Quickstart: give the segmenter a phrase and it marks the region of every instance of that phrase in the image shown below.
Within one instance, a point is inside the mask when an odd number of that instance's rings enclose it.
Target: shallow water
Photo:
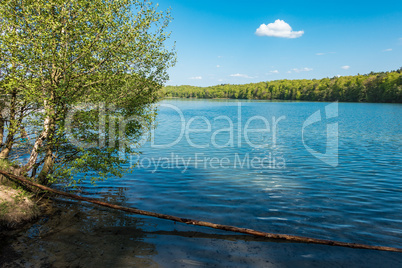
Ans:
[[[88,182],[83,183],[82,194],[117,204],[178,216],[276,233],[282,233],[374,245],[402,247],[402,126],[402,106],[398,104],[378,104],[338,103],[337,109],[324,113],[328,103],[243,101],[170,100],[162,102],[153,144],[149,142],[141,147],[141,157],[131,156],[130,165],[138,164],[132,172],[121,179],[111,178],[94,186]],[[60,202],[60,213],[50,219],[43,219],[18,235],[19,246],[13,242],[15,252],[27,248],[20,258],[28,262],[30,256],[43,264],[73,263],[77,265],[94,266],[99,263],[120,266],[160,266],[164,267],[227,266],[259,267],[264,266],[360,266],[401,265],[402,254],[323,246],[267,241],[246,236],[228,233],[101,209],[72,202]],[[317,111],[321,111],[321,120],[305,127],[303,132],[303,123]],[[327,140],[327,126],[338,126],[338,147],[332,136]],[[243,129],[268,128],[262,117],[268,122],[269,132],[247,132],[247,138]],[[317,159],[325,154],[327,145],[330,153],[327,163]],[[316,151],[316,157],[309,152],[306,147]],[[334,134],[334,129],[329,128],[329,133]]]

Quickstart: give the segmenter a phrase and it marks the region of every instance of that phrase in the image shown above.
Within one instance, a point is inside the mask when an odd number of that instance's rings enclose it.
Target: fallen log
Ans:
[[[33,182],[23,177],[10,174],[4,171],[0,170],[0,174],[5,176],[14,181],[36,187],[42,190],[73,199],[87,202],[114,209],[136,214],[164,219],[187,224],[200,226],[223,230],[251,235],[273,239],[279,239],[292,242],[307,243],[345,247],[359,249],[365,249],[385,251],[398,252],[402,253],[402,248],[379,246],[375,246],[355,243],[351,243],[329,240],[319,239],[307,237],[291,235],[270,233],[244,228],[207,222],[184,218],[137,209],[125,207],[104,202],[91,198],[83,197],[58,190],[42,185]]]

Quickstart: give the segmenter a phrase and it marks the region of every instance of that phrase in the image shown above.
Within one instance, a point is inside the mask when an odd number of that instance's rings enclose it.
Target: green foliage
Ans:
[[[7,159],[0,159],[0,169],[2,170],[6,170],[6,171],[10,169],[11,168],[17,168],[19,164],[17,161],[11,161]]]
[[[128,139],[134,145],[156,115],[152,105],[160,98],[163,83],[168,79],[167,69],[175,63],[175,49],[166,49],[165,42],[171,34],[166,30],[171,18],[169,12],[159,12],[151,2],[134,0],[3,0],[0,5],[0,135],[7,133],[6,142],[1,144],[0,159],[17,158],[26,153],[16,149],[20,139],[28,135],[31,143],[23,148],[30,150],[28,162],[20,163],[20,173],[30,172],[40,183],[51,183],[62,178],[69,182],[75,173],[88,173],[94,178],[102,179],[109,175],[122,175],[122,161],[118,156],[123,146],[125,154],[134,153],[132,147],[126,145]],[[93,143],[97,136],[108,134],[102,133],[100,125],[105,116],[106,130],[123,131],[116,125],[111,126],[115,119],[126,122],[123,133],[117,136],[113,146],[106,146],[100,142],[96,143],[89,149],[70,142],[73,137],[84,143]],[[97,109],[88,108],[89,104],[95,107],[106,106],[104,114]],[[65,123],[72,113],[71,125]],[[134,115],[142,120],[130,120]],[[78,106],[85,107],[79,111],[74,111]],[[1,114],[8,114],[4,119]]]
[[[185,85],[181,86],[168,86],[164,87],[165,97],[193,98],[217,98],[240,99],[279,100],[325,101],[360,102],[381,102],[402,103],[402,77],[401,68],[397,71],[378,73],[372,73],[365,75],[348,76],[328,78],[324,78],[320,80],[281,80],[240,85],[235,85],[225,84],[208,87],[197,87]]]

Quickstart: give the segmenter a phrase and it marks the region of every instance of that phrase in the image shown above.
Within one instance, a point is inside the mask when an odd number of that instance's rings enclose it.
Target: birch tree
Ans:
[[[90,103],[94,104],[105,103],[117,108],[109,111],[108,119],[112,119],[111,113],[118,113],[120,117],[127,118],[134,114],[143,116],[145,122],[152,120],[153,113],[150,105],[157,101],[161,87],[168,78],[167,69],[175,63],[175,53],[173,48],[168,49],[166,43],[170,35],[166,30],[171,18],[168,11],[160,12],[155,5],[147,1],[125,0],[3,0],[0,4],[0,46],[1,50],[0,71],[1,101],[0,132],[2,136],[0,158],[8,159],[20,134],[22,124],[26,124],[29,129],[36,129],[36,133],[30,135],[30,151],[26,158],[13,173],[20,174],[29,174],[38,181],[45,184],[49,182],[49,174],[53,174],[56,169],[62,167],[66,170],[88,171],[93,167],[102,177],[109,173],[119,175],[121,161],[116,158],[117,146],[108,147],[99,143],[90,150],[85,150],[66,142],[73,131],[66,129],[65,119],[73,108],[81,103]],[[79,114],[86,128],[81,131],[90,133],[95,129],[94,124],[103,118],[94,116],[94,112],[87,109]],[[138,120],[125,130],[129,136],[138,137],[134,126],[138,127]]]

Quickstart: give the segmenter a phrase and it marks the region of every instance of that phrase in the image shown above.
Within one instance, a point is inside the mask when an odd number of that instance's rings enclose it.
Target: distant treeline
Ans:
[[[367,102],[377,102],[402,103],[402,68],[396,71],[366,74],[366,75],[347,76],[309,80],[305,79],[301,80],[280,80],[239,85],[223,84],[215,86],[205,87],[198,87],[185,85],[181,86],[165,86],[164,91],[166,97],[195,98],[219,98],[242,99],[273,100],[292,100],[315,101]]]

